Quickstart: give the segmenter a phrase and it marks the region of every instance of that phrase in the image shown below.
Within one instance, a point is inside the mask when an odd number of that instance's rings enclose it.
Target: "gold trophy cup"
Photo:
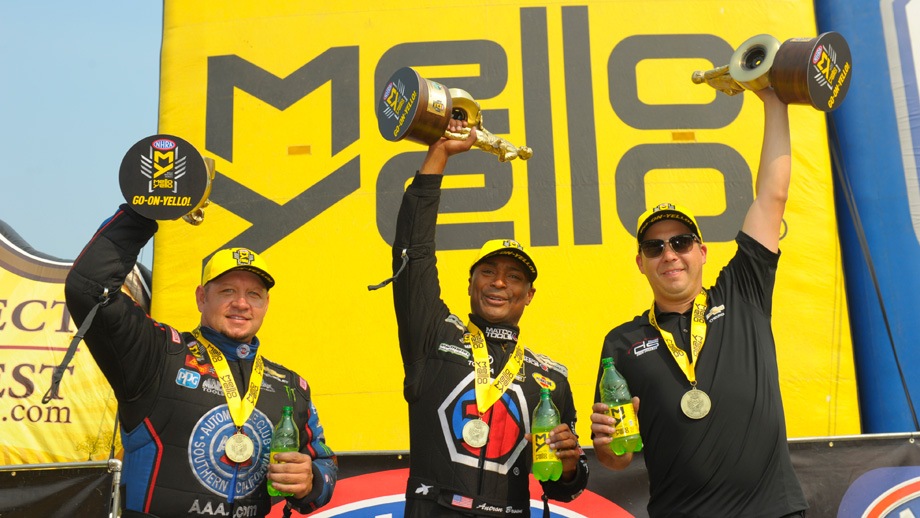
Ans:
[[[481,110],[477,101],[467,91],[456,88],[448,88],[441,84],[424,78],[410,67],[403,67],[395,72],[385,84],[377,106],[378,127],[383,137],[393,142],[405,139],[429,146],[442,137],[463,140],[469,135],[471,126],[477,128],[475,147],[498,156],[499,161],[504,162],[519,158],[525,161],[533,155],[532,149],[525,146],[515,146],[503,138],[495,135],[483,127]],[[467,121],[468,127],[461,132],[449,132],[447,128],[451,118]]]
[[[819,110],[829,112],[839,107],[847,92],[852,72],[851,56],[847,41],[837,32],[826,32],[815,38],[794,38],[782,43],[771,35],[763,34],[750,38],[735,50],[728,64],[706,71],[695,71],[690,79],[697,84],[705,83],[728,95],[734,95],[745,90],[758,90],[772,85],[779,99],[788,104],[807,104]]]

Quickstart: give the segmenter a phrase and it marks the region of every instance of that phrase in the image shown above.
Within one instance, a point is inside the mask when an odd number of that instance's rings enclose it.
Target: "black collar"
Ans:
[[[484,319],[474,314],[470,314],[470,321],[479,327],[487,341],[494,344],[499,344],[504,346],[510,344],[517,344],[519,333],[519,327],[500,324],[493,324],[488,322]]]

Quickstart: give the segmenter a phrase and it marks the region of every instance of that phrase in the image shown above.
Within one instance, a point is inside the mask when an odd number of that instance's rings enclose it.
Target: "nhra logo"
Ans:
[[[151,147],[161,151],[166,151],[171,150],[177,147],[177,144],[172,140],[163,138],[155,140],[151,143]]]
[[[484,469],[505,475],[515,463],[528,444],[524,437],[525,431],[530,429],[530,413],[521,387],[517,384],[512,384],[482,417],[483,421],[503,424],[491,427],[486,447]],[[474,467],[479,465],[480,448],[474,448],[465,443],[462,436],[463,425],[479,417],[473,381],[476,373],[471,372],[447,397],[438,409],[438,413],[442,430],[452,461]]]
[[[891,467],[874,469],[862,475],[850,486],[842,499],[837,515],[869,518],[907,518],[920,517],[920,467],[911,466],[909,467]]]

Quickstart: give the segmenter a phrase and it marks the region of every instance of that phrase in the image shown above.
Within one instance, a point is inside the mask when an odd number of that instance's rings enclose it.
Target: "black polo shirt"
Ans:
[[[684,416],[679,401],[691,384],[677,364],[657,330],[648,321],[648,311],[611,331],[606,337],[601,357],[613,357],[617,368],[626,379],[633,395],[640,397],[639,420],[650,484],[649,516],[654,517],[725,517],[775,518],[807,508],[806,499],[793,470],[789,454],[771,321],[772,297],[778,256],[742,232],[737,237],[738,251],[708,291],[706,340],[695,366],[698,387],[711,397],[712,409],[706,417],[696,420]],[[689,332],[689,315],[661,314],[660,326],[673,334],[679,346],[686,348],[685,326]]]

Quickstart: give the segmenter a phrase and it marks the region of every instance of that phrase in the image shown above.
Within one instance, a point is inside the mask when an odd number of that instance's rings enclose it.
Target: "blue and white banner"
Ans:
[[[852,53],[854,72],[846,102],[829,116],[834,159],[837,214],[850,314],[855,316],[851,324],[863,433],[911,432],[920,429],[915,404],[920,401],[920,378],[910,375],[910,367],[920,362],[920,348],[916,348],[914,332],[916,293],[920,292],[920,276],[913,271],[920,257],[920,181],[918,175],[920,153],[920,96],[917,59],[920,46],[920,0],[881,0],[877,3],[858,0],[819,0],[814,3],[819,32],[836,31],[846,36]]]
[[[920,58],[920,0],[882,0],[881,5],[882,26],[885,38],[893,99],[905,179],[912,223],[915,235],[920,239],[920,182],[917,177],[920,172],[920,67],[917,62]]]

